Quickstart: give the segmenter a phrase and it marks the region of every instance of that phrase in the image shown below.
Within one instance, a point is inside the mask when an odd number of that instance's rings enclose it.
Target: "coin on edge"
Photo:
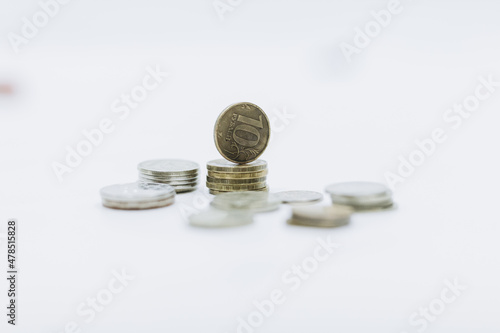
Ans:
[[[219,116],[216,122],[214,130],[214,138],[217,149],[224,158],[235,163],[247,163],[256,160],[265,150],[269,141],[270,135],[270,123],[268,118],[264,111],[256,105],[248,102],[242,102],[228,106]]]

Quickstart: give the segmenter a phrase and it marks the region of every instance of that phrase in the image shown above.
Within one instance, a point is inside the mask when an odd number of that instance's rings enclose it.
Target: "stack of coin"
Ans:
[[[220,114],[216,122],[214,130],[214,139],[218,151],[226,160],[215,160],[207,163],[208,174],[207,179],[207,186],[211,194],[217,194],[225,192],[250,191],[267,191],[267,162],[258,159],[262,154],[267,146],[270,136],[270,122],[264,111],[256,105],[248,102],[232,104]]]
[[[102,199],[102,204],[106,207],[118,209],[125,209],[129,210],[134,209],[147,209],[167,206],[173,204],[175,199],[175,191],[172,186],[165,184],[135,182],[133,183],[112,185],[102,188],[100,192]]]
[[[213,207],[220,210],[245,212],[252,213],[256,213],[272,211],[278,209],[281,203],[280,199],[274,195],[264,192],[233,192],[229,193],[225,193],[217,196],[212,200],[211,205]]]
[[[288,224],[297,225],[319,227],[336,227],[345,225],[349,223],[351,214],[353,213],[353,208],[346,206],[335,205],[333,206],[316,206],[294,207],[293,210],[292,217],[288,220]]]
[[[267,162],[263,160],[259,160],[245,164],[236,164],[223,159],[214,160],[207,163],[207,180],[206,184],[211,194],[218,194],[226,192],[251,191],[267,191],[268,189],[266,181],[268,172],[267,167]]]
[[[327,186],[326,192],[330,194],[333,204],[347,205],[352,207],[356,210],[362,210],[385,209],[393,206],[392,194],[391,190],[384,185],[379,183],[359,181],[355,182],[350,182],[338,183]]]
[[[139,175],[139,180],[143,182],[147,182],[167,184],[171,185],[177,193],[188,192],[196,190],[198,183],[198,177],[199,165],[194,162],[184,160],[166,159],[161,159],[159,160],[150,160],[143,162],[138,165]]]

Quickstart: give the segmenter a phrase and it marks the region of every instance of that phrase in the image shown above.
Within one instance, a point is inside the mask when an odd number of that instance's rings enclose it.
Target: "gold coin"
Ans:
[[[267,176],[268,172],[267,170],[262,170],[264,171],[252,172],[245,173],[241,172],[222,172],[208,171],[207,174],[210,178],[211,177],[219,179],[246,179],[261,178]]]
[[[252,173],[262,171],[267,169],[267,162],[263,160],[258,160],[250,163],[244,164],[239,165],[228,161],[223,159],[216,160],[212,160],[207,163],[207,170],[212,171],[218,172],[233,173]]]
[[[221,191],[209,189],[209,193],[213,195],[217,195],[219,194],[231,192],[244,192],[249,190],[233,191]],[[266,187],[260,189],[252,190],[250,191],[256,191],[256,192],[260,191],[264,191],[268,192],[269,190],[269,189],[266,185]]]
[[[214,130],[214,138],[217,149],[224,158],[235,163],[247,163],[256,160],[265,150],[269,141],[270,135],[270,123],[268,118],[264,111],[256,105],[248,102],[242,102],[228,106],[219,116],[216,122]]]
[[[253,190],[260,189],[266,186],[266,182],[256,183],[253,184],[237,185],[216,184],[207,182],[206,185],[209,189],[221,191],[234,191]]]
[[[237,185],[242,184],[249,184],[265,182],[266,181],[266,177],[247,179],[222,179],[210,177],[207,176],[207,181],[208,183],[221,184],[233,184]]]

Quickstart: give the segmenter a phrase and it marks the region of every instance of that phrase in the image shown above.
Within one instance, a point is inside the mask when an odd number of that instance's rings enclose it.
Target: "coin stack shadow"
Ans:
[[[228,192],[253,191],[268,191],[268,187],[266,182],[268,173],[267,162],[263,160],[256,160],[256,161],[244,164],[238,164],[230,162],[224,159],[220,159],[216,160],[210,161],[207,164],[207,179],[206,186],[208,187],[210,194],[218,194]]]

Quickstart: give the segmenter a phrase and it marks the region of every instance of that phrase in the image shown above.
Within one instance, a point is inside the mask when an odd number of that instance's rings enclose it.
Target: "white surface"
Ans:
[[[406,1],[405,10],[349,64],[342,56],[338,44],[352,41],[355,27],[370,21],[370,11],[385,8],[386,1],[244,1],[221,22],[209,1],[72,1],[18,55],[11,52],[6,33],[20,30],[21,18],[37,11],[37,1],[0,1],[0,81],[13,81],[17,94],[12,97],[0,95],[0,217],[3,233],[7,218],[16,217],[20,224],[19,326],[8,327],[2,310],[1,332],[63,332],[67,322],[76,321],[83,332],[236,332],[238,319],[255,310],[253,301],[267,299],[273,289],[285,290],[287,299],[255,332],[417,332],[407,321],[411,314],[441,295],[445,279],[457,278],[468,289],[427,328],[426,332],[498,332],[500,297],[498,188],[500,164],[498,157],[500,89],[455,131],[441,119],[445,111],[475,91],[478,76],[492,74],[500,81],[499,5],[492,1]],[[206,230],[190,227],[182,217],[182,207],[196,207],[206,202],[193,194],[180,195],[175,206],[147,211],[117,211],[100,206],[99,189],[105,185],[136,180],[136,163],[153,158],[186,158],[203,164],[219,157],[212,138],[214,120],[227,105],[240,101],[255,102],[272,117],[277,108],[296,115],[281,131],[275,133],[263,157],[269,164],[271,190],[303,189],[321,191],[331,182],[355,180],[384,181],[384,172],[396,170],[399,154],[406,156],[416,148],[414,140],[427,138],[436,127],[446,128],[449,138],[396,192],[397,211],[357,214],[349,227],[330,230],[286,226],[289,209],[257,216],[255,224],[234,229]],[[51,169],[52,161],[64,161],[66,144],[74,147],[83,137],[80,131],[96,127],[103,116],[112,118],[117,128],[60,184]],[[143,80],[146,67],[158,64],[171,76],[125,119],[121,120],[111,110],[111,103]],[[295,292],[291,292],[281,275],[314,252],[317,237],[329,237],[342,246]],[[106,287],[114,271],[123,269],[136,278],[88,325],[76,312],[79,304]],[[6,283],[2,278],[0,302],[6,304]]]

